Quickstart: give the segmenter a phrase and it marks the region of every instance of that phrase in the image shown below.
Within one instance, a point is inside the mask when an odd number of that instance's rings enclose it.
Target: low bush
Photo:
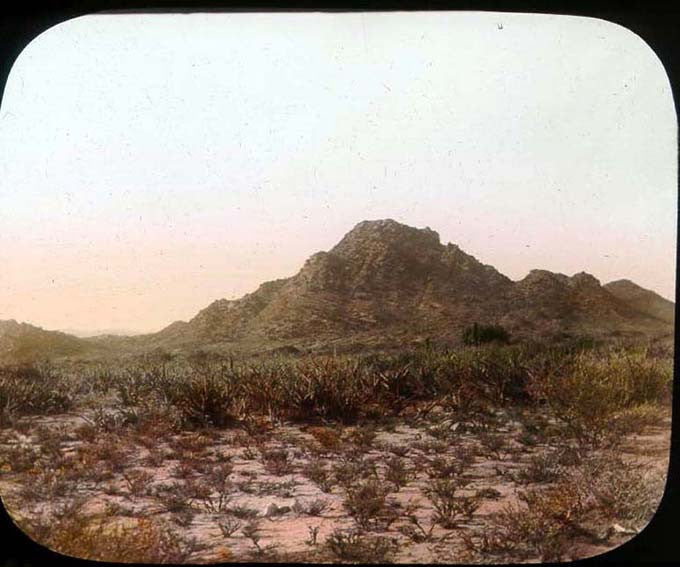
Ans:
[[[370,480],[362,483],[358,483],[348,487],[344,503],[344,505],[348,512],[360,527],[366,529],[378,525],[385,517],[387,511],[386,502],[386,497],[388,493],[384,486],[378,480]]]
[[[30,414],[48,414],[65,412],[72,408],[76,397],[77,385],[66,376],[53,367],[43,364],[38,366],[0,367],[0,423],[9,421],[13,415]]]
[[[463,343],[467,345],[478,345],[486,343],[495,342],[507,343],[510,339],[510,335],[508,331],[501,326],[495,325],[481,325],[475,322],[472,326],[465,328],[462,335]]]
[[[335,529],[326,539],[325,544],[334,556],[342,560],[357,563],[389,563],[398,546],[394,540],[383,536],[366,536],[359,530],[341,530]]]
[[[455,480],[447,479],[440,479],[433,482],[427,489],[427,495],[433,505],[434,511],[433,520],[446,529],[452,529],[458,527],[458,523],[463,519],[470,519],[481,503],[481,500],[475,496],[464,496],[458,494],[460,486]]]
[[[534,397],[542,399],[566,428],[566,432],[587,445],[595,446],[605,443],[615,443],[622,437],[616,426],[624,423],[626,412],[632,412],[627,419],[633,419],[636,411],[641,416],[643,412],[634,408],[652,403],[669,404],[672,375],[672,369],[666,362],[647,356],[646,352],[633,352],[617,350],[610,350],[604,353],[582,352],[566,360],[560,367],[545,375],[536,378],[531,385]]]

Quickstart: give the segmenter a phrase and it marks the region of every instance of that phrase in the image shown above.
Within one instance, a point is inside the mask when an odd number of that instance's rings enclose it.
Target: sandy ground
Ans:
[[[17,428],[0,430],[0,456],[5,456],[0,477],[0,492],[4,504],[20,526],[27,526],[40,517],[49,519],[60,507],[81,498],[84,504],[77,513],[126,521],[147,516],[171,525],[190,549],[188,562],[201,563],[224,560],[259,560],[340,561],[328,550],[327,539],[336,530],[358,527],[345,504],[347,491],[374,477],[387,492],[383,511],[391,520],[370,522],[361,532],[368,536],[377,535],[396,544],[389,558],[393,562],[460,562],[481,561],[466,547],[463,534],[484,534],[491,518],[509,505],[518,505],[518,491],[550,484],[542,481],[520,481],[521,474],[537,456],[550,454],[554,449],[546,439],[527,439],[526,429],[515,416],[498,412],[490,426],[470,427],[469,423],[456,422],[434,412],[425,419],[401,419],[374,427],[332,427],[286,424],[251,435],[238,428],[190,432],[174,435],[123,428],[108,432],[98,431],[89,437],[83,432],[84,418],[74,414],[51,417],[22,418]],[[426,491],[433,485],[432,460],[441,459],[462,462],[469,460],[455,476],[463,485],[456,495],[479,498],[479,506],[470,517],[460,517],[453,528],[433,523],[433,503]],[[617,450],[623,457],[665,476],[669,455],[670,418],[665,422],[625,439]],[[642,526],[620,526],[612,531],[611,524],[603,527],[612,533],[604,543],[575,539],[565,559],[593,556],[612,548],[633,536]],[[309,477],[310,463],[324,466],[333,485],[325,490]],[[390,459],[395,459],[407,470],[403,487],[386,478]],[[183,512],[176,511],[163,496],[163,488],[175,485],[185,504]],[[432,529],[425,541],[407,534],[413,514],[425,531]],[[217,466],[228,464],[221,503],[217,481],[210,480]],[[19,454],[29,455],[32,449],[42,451],[39,464],[20,464]],[[332,472],[345,463],[345,473],[353,475],[343,487]],[[247,537],[243,530],[253,520],[257,526],[257,540]],[[38,495],[26,493],[34,483],[43,483]],[[225,534],[220,525],[232,527],[234,532]],[[48,488],[50,478],[57,479],[55,489]],[[492,451],[489,437],[499,440]],[[101,468],[100,479],[92,473]],[[360,432],[368,429],[362,442]],[[540,560],[526,556],[522,561]]]

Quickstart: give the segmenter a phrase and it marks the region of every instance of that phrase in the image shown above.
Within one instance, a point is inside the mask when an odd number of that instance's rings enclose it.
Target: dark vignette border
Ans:
[[[4,8],[0,20],[0,94],[3,93],[10,70],[22,50],[38,35],[53,26],[79,16],[100,12],[156,13],[171,12],[181,13],[219,11],[253,12],[258,11],[408,11],[435,10],[525,12],[581,16],[604,19],[627,28],[642,38],[656,54],[664,66],[673,90],[677,121],[680,84],[680,5],[632,1],[619,2],[548,0],[461,1],[431,0],[343,0],[299,1],[251,0],[229,1],[205,0],[198,2],[170,0],[131,0],[51,1],[41,2],[30,0]],[[611,564],[680,564],[680,476],[680,434],[678,420],[674,417],[671,441],[671,459],[664,496],[657,513],[643,532],[628,542],[605,554],[568,564],[590,565]],[[107,567],[121,564],[95,562],[65,557],[35,543],[15,526],[4,507],[0,506],[0,567],[31,567],[41,565],[71,565],[81,567]],[[680,413],[680,387],[674,369],[673,415]],[[675,370],[680,362],[677,324],[675,342]],[[677,290],[680,278],[676,269],[676,322],[680,319]],[[680,255],[676,246],[676,266],[680,266]]]

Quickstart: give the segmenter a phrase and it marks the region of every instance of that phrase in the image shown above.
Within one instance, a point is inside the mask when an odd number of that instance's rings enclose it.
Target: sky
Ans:
[[[585,270],[603,282],[626,277],[673,300],[675,296],[677,122],[669,82],[661,62],[645,42],[626,28],[598,19],[564,16],[463,12],[393,13],[120,14],[82,16],[48,29],[26,46],[11,70],[0,108],[0,320],[13,318],[49,329],[155,331],[176,320],[187,320],[216,299],[241,297],[265,281],[295,274],[310,254],[329,249],[360,220],[388,218],[437,231],[443,243],[452,242],[516,281],[536,267],[570,275]]]

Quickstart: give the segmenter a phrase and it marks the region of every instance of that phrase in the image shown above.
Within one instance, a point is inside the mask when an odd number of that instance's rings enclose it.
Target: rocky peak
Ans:
[[[582,288],[600,288],[601,286],[600,281],[592,275],[586,272],[582,271],[572,276],[569,280],[569,285],[573,287]]]
[[[382,250],[409,251],[419,251],[424,253],[429,250],[437,249],[441,246],[438,233],[429,228],[419,229],[402,224],[390,219],[363,221],[359,223],[349,232],[343,238],[330,252],[342,257],[351,258],[362,252]]]
[[[551,287],[562,287],[563,285],[568,283],[569,279],[566,275],[559,273],[552,272],[548,270],[538,269],[532,269],[526,277],[518,283],[525,287],[540,287],[544,286]]]

